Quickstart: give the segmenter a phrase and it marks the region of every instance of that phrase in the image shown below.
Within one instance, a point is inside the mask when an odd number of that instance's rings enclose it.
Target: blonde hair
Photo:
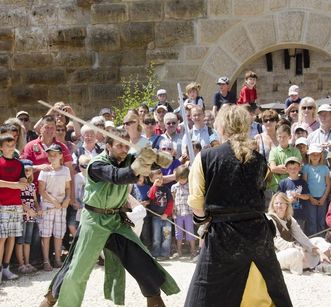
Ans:
[[[193,91],[191,90],[195,89],[199,95],[200,88],[201,90],[201,85],[195,82],[193,82],[189,84],[186,87],[186,95],[188,95],[190,91]]]
[[[128,112],[124,118],[123,122],[129,121],[133,121],[137,122],[138,126],[137,125],[137,130],[140,132],[142,132],[142,127],[140,121],[140,117],[134,113],[130,112]]]
[[[313,119],[316,120],[317,118],[317,105],[315,101],[312,97],[304,97],[300,102],[299,106],[298,119],[298,123],[301,123],[303,119],[303,114],[302,107],[305,106],[311,106],[314,108],[313,111]]]
[[[286,220],[290,220],[292,218],[293,214],[293,208],[289,199],[284,192],[278,192],[274,194],[269,204],[268,211],[269,215],[271,213],[276,214],[276,212],[274,208],[274,204],[275,200],[277,197],[281,198],[281,201],[285,203],[287,206],[285,213],[284,219]]]
[[[237,159],[241,162],[244,163],[248,162],[253,156],[253,150],[252,146],[251,141],[248,136],[251,120],[250,114],[244,107],[235,105],[229,105],[229,106],[221,108],[217,115],[215,122],[215,126],[218,131],[221,131],[221,135],[229,141]]]

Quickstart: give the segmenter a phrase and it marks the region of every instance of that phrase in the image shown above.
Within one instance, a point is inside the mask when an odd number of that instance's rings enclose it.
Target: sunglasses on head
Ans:
[[[129,126],[134,123],[136,123],[136,121],[127,121],[129,122],[125,122],[124,121],[123,126]]]
[[[298,110],[291,110],[290,113],[298,113]]]
[[[311,110],[315,107],[311,106],[302,106],[302,108],[301,106],[302,110]]]
[[[20,117],[18,118],[20,121],[27,122],[29,121],[29,117]]]
[[[176,125],[178,123],[176,122],[167,122],[166,125]]]
[[[156,121],[154,120],[144,120],[144,124],[147,125],[155,125],[156,123]]]

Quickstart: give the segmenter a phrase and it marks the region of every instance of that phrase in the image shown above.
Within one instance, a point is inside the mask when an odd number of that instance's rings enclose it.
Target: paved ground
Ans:
[[[284,273],[285,278],[293,303],[295,307],[309,307],[313,306],[324,307],[331,306],[331,297],[330,293],[331,285],[331,276],[315,273],[306,273],[302,276],[298,276],[288,273]],[[3,282],[0,286],[0,306],[12,307],[31,306],[37,306],[46,290],[55,271],[49,273],[41,271],[32,276],[23,276],[18,280],[11,282]],[[179,307],[183,306],[190,280],[194,270],[195,264],[189,262],[171,261],[161,263],[174,277],[182,291],[179,294],[167,297],[163,295],[166,306]],[[114,306],[111,301],[104,300],[103,295],[103,267],[96,266],[89,281],[83,304],[84,307],[110,306]],[[133,307],[139,307],[146,306],[145,300],[142,296],[138,287],[134,280],[128,275],[126,298],[126,306]]]

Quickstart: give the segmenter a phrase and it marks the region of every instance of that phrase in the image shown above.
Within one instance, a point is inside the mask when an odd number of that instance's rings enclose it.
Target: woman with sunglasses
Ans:
[[[159,149],[159,147],[160,143],[163,138],[164,137],[160,135],[155,133],[156,121],[153,114],[151,113],[147,113],[149,114],[145,114],[145,115],[142,122],[142,126],[143,130],[142,135],[149,141],[153,148]]]
[[[285,111],[285,117],[291,124],[292,126],[295,122],[296,124],[298,121],[299,104],[297,103],[292,103]]]
[[[317,119],[317,105],[315,101],[312,97],[304,97],[301,101],[299,105],[298,120],[298,122],[293,124],[291,128],[292,135],[294,135],[294,131],[296,130],[297,126],[301,126],[306,128],[308,135],[312,132],[319,128],[319,123]]]
[[[278,113],[274,110],[269,109],[271,110],[266,110],[261,114],[261,118],[263,126],[263,132],[258,134],[255,137],[256,142],[257,140],[258,150],[265,158],[268,162],[269,154],[272,148],[277,147],[278,143],[276,136],[276,126],[279,120],[279,118]]]

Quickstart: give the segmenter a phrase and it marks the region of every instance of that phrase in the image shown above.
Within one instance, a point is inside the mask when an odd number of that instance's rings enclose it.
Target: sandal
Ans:
[[[50,264],[49,262],[44,262],[43,266],[43,270],[46,271],[52,271],[53,269],[53,268]]]
[[[29,268],[27,266],[23,265],[22,265],[18,267],[18,272],[22,274],[26,274],[30,273]]]
[[[37,268],[36,268],[30,264],[28,264],[25,266],[29,269],[30,273],[34,273],[38,271]]]

